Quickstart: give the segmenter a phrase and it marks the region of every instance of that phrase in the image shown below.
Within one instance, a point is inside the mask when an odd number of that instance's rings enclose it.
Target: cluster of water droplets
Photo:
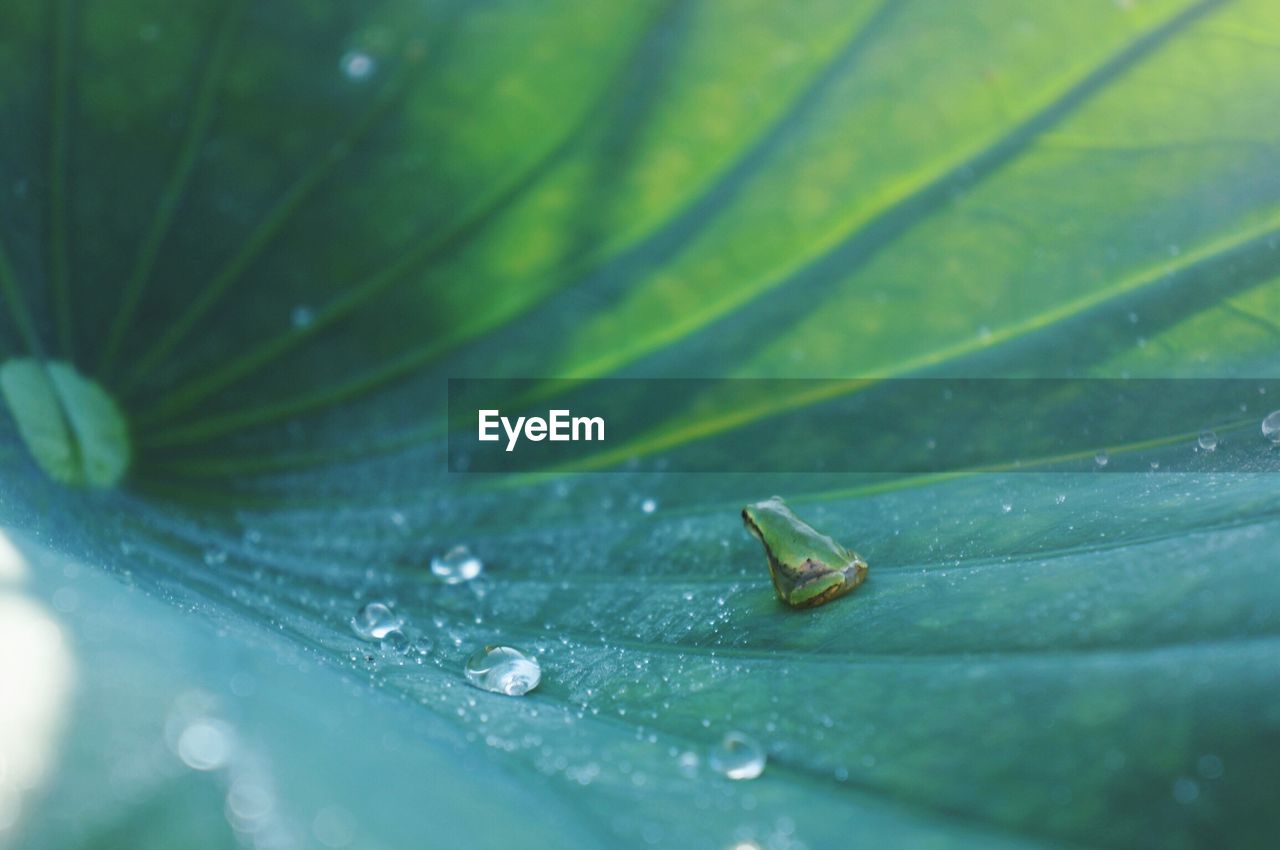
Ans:
[[[538,686],[541,676],[541,669],[536,659],[513,647],[507,646],[487,646],[473,653],[466,662],[463,673],[467,682],[481,689],[510,696],[522,696]],[[422,664],[435,646],[426,635],[412,637],[406,633],[406,622],[387,601],[368,601],[360,607],[350,621],[353,632],[361,639],[379,643],[379,650],[385,656],[409,658]],[[458,545],[430,560],[430,573],[446,586],[475,582],[483,574],[483,562],[464,545]],[[458,639],[454,640],[455,647],[462,642]]]

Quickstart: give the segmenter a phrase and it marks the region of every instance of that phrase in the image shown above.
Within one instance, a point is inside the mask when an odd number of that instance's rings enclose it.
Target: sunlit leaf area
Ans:
[[[1263,848],[1280,832],[1280,414],[1280,196],[1280,3],[1258,0],[8,0],[0,4],[0,848],[244,848],[646,848],[763,850],[974,847]],[[1074,465],[1017,453],[1021,423],[897,407],[884,431],[932,448],[963,432],[1008,462],[922,474],[888,471],[886,439],[853,446],[869,464],[770,472],[747,461],[789,453],[777,422],[892,378],[1233,379],[1228,413],[1198,409],[1141,440],[1086,446]],[[473,473],[450,467],[449,379],[524,379],[538,405],[618,379],[711,379],[709,394],[646,405],[655,434],[539,471]],[[1040,436],[1143,413],[1100,401],[1070,416],[1029,417]],[[741,407],[727,379],[770,379],[773,392]]]

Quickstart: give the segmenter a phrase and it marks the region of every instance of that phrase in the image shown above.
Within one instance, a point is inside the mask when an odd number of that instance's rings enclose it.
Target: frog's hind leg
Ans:
[[[840,573],[827,573],[798,586],[793,589],[787,601],[794,607],[800,608],[813,607],[819,605],[848,591],[851,587],[847,585],[844,575]]]

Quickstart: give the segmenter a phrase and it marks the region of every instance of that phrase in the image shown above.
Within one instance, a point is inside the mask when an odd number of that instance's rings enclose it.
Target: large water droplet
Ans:
[[[751,738],[739,732],[729,732],[719,744],[710,750],[708,757],[708,764],[712,769],[733,780],[747,780],[756,778],[762,774],[766,764],[766,755],[762,747]]]
[[[1100,468],[1107,466],[1110,460],[1109,453],[1104,449],[1097,452],[1094,457],[1095,464]]]
[[[1207,452],[1214,452],[1218,446],[1219,440],[1217,434],[1211,430],[1206,430],[1201,432],[1198,438],[1198,446],[1203,450]]]
[[[468,682],[479,688],[501,694],[517,696],[523,695],[536,688],[540,681],[541,672],[538,663],[519,650],[508,646],[488,646],[472,654],[466,663],[465,672]]]
[[[431,573],[448,584],[457,584],[469,581],[479,576],[483,569],[483,562],[471,553],[466,545],[457,545],[441,556],[433,557],[430,564]]]
[[[1263,420],[1261,424],[1261,432],[1264,437],[1274,444],[1280,444],[1280,410],[1276,410],[1267,415]]]
[[[381,640],[393,631],[398,630],[403,623],[385,603],[379,602],[369,602],[360,608],[351,621],[352,628],[358,636],[366,640]]]

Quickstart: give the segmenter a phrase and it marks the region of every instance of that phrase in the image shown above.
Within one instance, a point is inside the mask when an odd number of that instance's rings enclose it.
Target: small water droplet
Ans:
[[[1100,450],[1095,454],[1094,459],[1095,464],[1100,468],[1106,467],[1108,464],[1110,459],[1109,452],[1105,450]]]
[[[1160,467],[1160,461],[1151,461],[1149,465],[1152,472],[1153,471],[1157,471]]]
[[[657,509],[657,502],[651,498],[646,498],[641,504],[641,510],[646,514],[651,514]]]
[[[678,769],[681,775],[687,778],[693,778],[697,775],[700,762],[699,756],[695,753],[691,751],[685,751],[678,756],[677,761]]]
[[[299,329],[303,329],[309,327],[314,320],[314,313],[308,306],[300,305],[293,308],[291,315],[291,322],[294,328]]]
[[[405,654],[411,649],[412,643],[408,637],[398,628],[386,633],[381,639],[380,648],[384,654]]]
[[[739,732],[729,732],[719,744],[710,750],[708,757],[708,764],[712,769],[733,780],[749,780],[760,776],[766,766],[766,754],[760,745],[749,737]]]
[[[466,661],[465,674],[468,682],[476,687],[493,692],[513,696],[521,696],[536,688],[540,681],[541,671],[537,661],[527,656],[519,650],[508,646],[488,646],[474,652]]]
[[[483,562],[471,553],[468,547],[464,545],[457,545],[443,555],[433,557],[430,564],[431,573],[448,584],[457,584],[473,580],[480,575],[483,569]]]
[[[424,636],[413,639],[406,635],[399,627],[387,633],[382,639],[380,645],[380,651],[385,655],[396,655],[417,663],[422,663],[434,647],[433,641],[429,638]]]
[[[1013,504],[1005,502],[1001,505],[1001,509],[1002,513],[1010,513],[1013,509]]]
[[[1267,415],[1262,421],[1261,426],[1262,436],[1274,444],[1280,445],[1280,410],[1276,410]]]
[[[203,559],[206,565],[211,566],[217,566],[225,563],[229,554],[224,549],[213,547],[205,550],[203,554]]]
[[[376,63],[369,54],[357,50],[353,50],[344,54],[340,61],[340,66],[344,74],[352,80],[363,80],[370,76],[375,69]]]
[[[1218,446],[1219,440],[1215,432],[1211,430],[1206,430],[1201,432],[1198,438],[1198,446],[1203,450],[1207,452],[1214,452]]]
[[[1060,505],[1065,503],[1068,497],[1064,494],[1058,494],[1055,498],[1055,503]]]
[[[381,640],[393,631],[398,631],[403,623],[385,603],[375,601],[368,603],[361,607],[351,621],[352,628],[357,635],[366,640]]]

